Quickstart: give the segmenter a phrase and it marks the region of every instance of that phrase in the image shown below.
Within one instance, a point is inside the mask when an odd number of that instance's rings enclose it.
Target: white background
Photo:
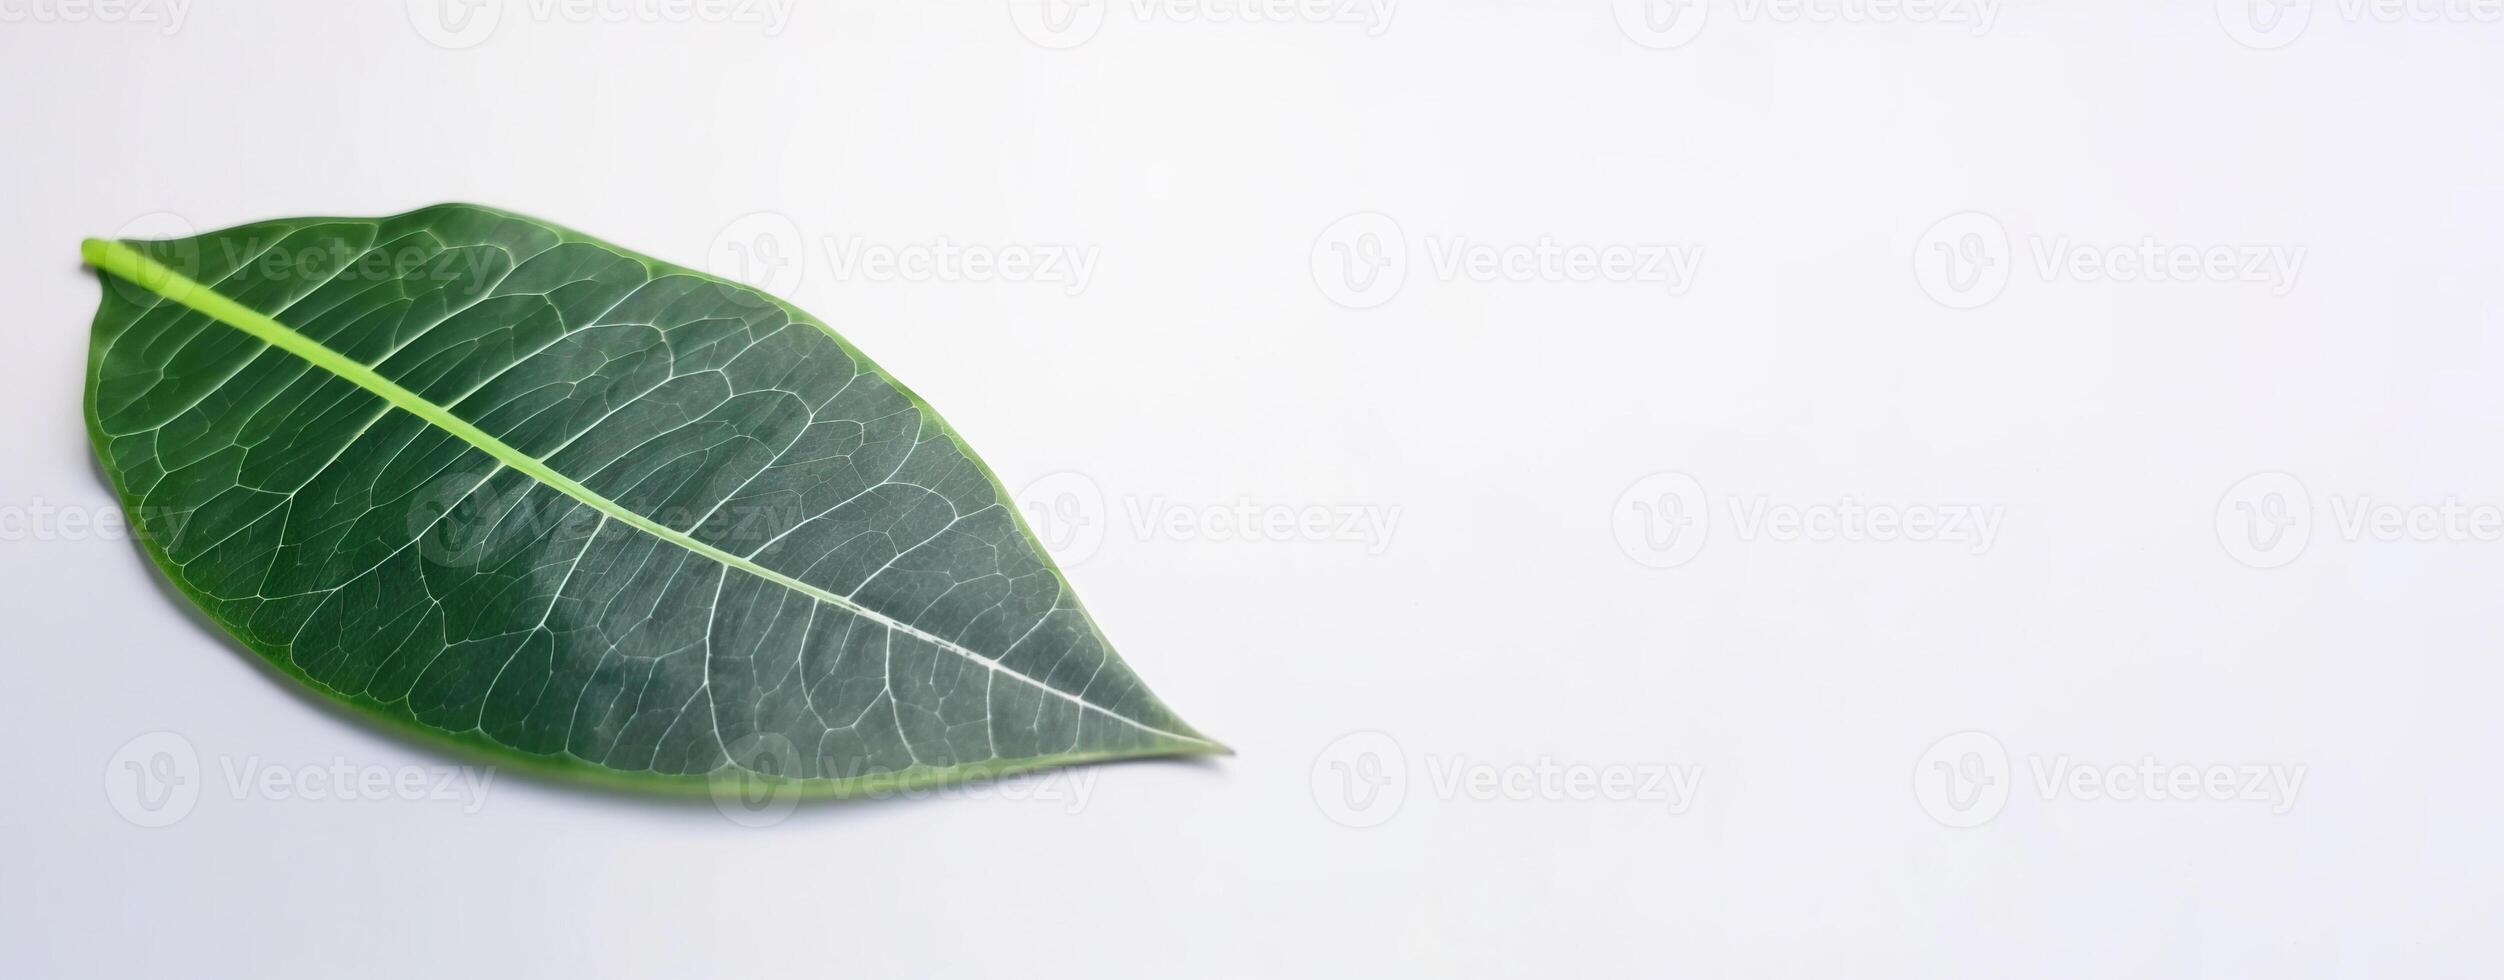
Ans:
[[[2473,977],[2502,971],[2496,643],[2504,472],[2504,26],[2469,5],[2391,21],[2341,4],[2005,2],[1984,29],[1890,6],[1840,22],[1734,0],[1680,22],[1636,2],[1399,4],[1386,23],[1247,22],[1102,0],[1057,34],[1030,4],[855,2],[779,10],[488,2],[466,30],[419,4],[202,1],[143,24],[56,0],[0,0],[0,259],[14,313],[0,370],[0,587],[10,653],[0,660],[0,973],[16,976],[1094,976],[1413,975]],[[1004,478],[1070,524],[1069,575],[1127,659],[1184,716],[1242,753],[1214,763],[1108,766],[1005,787],[1021,797],[818,805],[755,829],[698,800],[652,804],[498,775],[477,799],[305,799],[304,766],[431,773],[448,759],[320,709],[195,622],[129,542],[85,527],[111,496],[90,462],[78,400],[97,285],[76,263],[77,240],[308,214],[379,215],[448,199],[502,205],[698,267],[766,238],[800,251],[768,277],[941,407]],[[1086,285],[847,272],[831,255],[945,240],[1001,251],[1068,244],[1099,256]],[[1456,245],[1540,245],[1700,254],[1692,281],[1481,280],[1438,262]],[[2040,774],[2140,763],[2302,774],[2290,799],[2113,800]],[[2294,258],[2292,280],[2110,281],[2038,259],[2141,244]],[[1781,533],[1751,513],[1837,514],[1998,513],[1989,542]],[[1210,538],[1207,510],[1397,516],[1389,532]],[[2386,541],[2354,516],[2388,504],[2420,523]],[[1691,797],[1641,789],[1668,772],[1700,775]]]

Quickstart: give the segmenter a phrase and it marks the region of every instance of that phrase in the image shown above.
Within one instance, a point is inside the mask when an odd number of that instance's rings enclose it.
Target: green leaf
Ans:
[[[86,406],[93,443],[152,559],[211,619],[283,673],[358,710],[513,765],[644,788],[701,790],[719,775],[764,775],[814,794],[850,795],[1086,761],[1226,751],[1175,717],[1113,652],[993,476],[931,408],[822,324],[768,295],[521,216],[470,205],[444,205],[381,219],[281,219],[174,241],[86,242],[82,251],[107,284],[93,331]]]

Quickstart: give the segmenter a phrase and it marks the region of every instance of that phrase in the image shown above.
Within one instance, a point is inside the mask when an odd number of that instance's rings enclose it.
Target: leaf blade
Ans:
[[[1011,508],[1004,508],[998,482],[921,401],[852,350],[830,329],[769,297],[521,217],[468,206],[443,206],[385,219],[309,219],[246,227],[178,243],[153,245],[221,273],[214,283],[197,282],[130,244],[91,242],[81,249],[99,269],[156,297],[142,309],[116,310],[112,288],[99,312],[96,352],[91,359],[89,414],[98,449],[127,504],[144,513],[150,491],[176,474],[174,501],[186,519],[183,537],[164,540],[147,533],[151,553],[184,590],[248,646],[287,672],[342,700],[505,755],[548,757],[575,755],[595,776],[651,773],[664,782],[739,767],[730,733],[788,739],[811,732],[807,719],[764,720],[767,709],[786,710],[780,684],[798,678],[803,694],[827,689],[862,709],[843,727],[817,713],[818,739],[799,761],[806,788],[838,795],[853,787],[892,784],[900,777],[941,783],[960,774],[1132,756],[1224,751],[1182,723],[1139,685],[1075,602],[1066,586]],[[205,509],[214,528],[237,527],[247,541],[279,539],[299,557],[320,550],[284,529],[303,517],[295,498],[343,459],[357,465],[358,443],[379,429],[398,441],[385,469],[406,453],[436,462],[436,475],[458,468],[440,462],[473,450],[493,461],[493,470],[452,490],[466,503],[488,487],[487,507],[514,504],[492,515],[500,523],[538,494],[538,506],[592,513],[593,526],[585,533],[541,529],[505,550],[503,567],[573,550],[568,560],[508,575],[493,584],[525,589],[558,564],[564,568],[552,591],[517,602],[503,595],[482,592],[477,599],[488,614],[456,625],[429,581],[429,569],[405,567],[405,544],[382,559],[402,565],[392,586],[357,575],[334,582],[354,562],[321,569],[293,583],[272,548],[238,553],[226,537],[211,541],[191,532]],[[703,523],[789,458],[801,441],[794,425],[814,432],[822,425],[853,430],[855,451],[869,442],[858,437],[870,422],[902,421],[915,437],[889,477],[904,474],[915,452],[932,445],[924,472],[959,485],[951,492],[903,480],[918,492],[897,490],[838,523],[855,530],[885,523],[882,534],[911,523],[928,528],[933,499],[956,514],[922,541],[940,541],[963,521],[979,515],[984,529],[918,555],[920,545],[885,549],[885,562],[842,591],[843,575],[810,577],[840,553],[841,543],[804,568],[789,558],[809,553],[791,548],[767,554],[836,509],[788,524],[758,548],[741,555],[702,537]],[[711,601],[655,597],[654,610],[668,602],[677,619],[700,607],[706,616],[695,692],[704,695],[707,718],[679,734],[695,703],[691,694],[657,733],[643,705],[655,677],[584,660],[583,640],[546,627],[566,607],[577,576],[595,552],[606,552],[612,566],[630,556],[649,566],[656,541],[713,566]],[[206,444],[191,429],[233,437],[249,434],[277,396],[255,401],[226,387],[236,380],[301,398],[328,399],[333,406],[352,403],[333,386],[286,375],[285,364],[242,349],[176,315],[146,319],[162,300],[175,303],[310,365],[387,406],[379,412],[336,411],[312,418],[308,431],[336,433],[361,416],[365,420],[307,475],[289,456],[318,457],[326,447],[319,439],[266,436],[285,425],[260,425],[264,437],[282,447],[259,471],[304,477],[276,503],[239,492],[247,481],[202,479],[197,470],[213,462],[224,468],[211,476],[237,476],[251,461],[225,458],[228,447]],[[437,660],[468,643],[483,643],[504,658],[480,687],[485,661],[472,649],[462,658],[480,661],[468,674],[376,664],[339,622],[341,638],[307,658],[301,642],[331,600],[308,609],[283,602],[355,588],[356,598],[382,609],[390,595],[413,586],[424,588],[435,609],[396,608],[403,637],[422,635],[429,624],[442,639]],[[650,494],[651,474],[677,465],[672,460],[621,467],[644,445],[669,442],[694,421],[669,432],[629,431],[642,442],[597,453],[579,446],[621,441],[600,431],[613,417],[642,405],[666,384],[708,374],[722,379],[700,397],[673,405],[681,417],[700,407],[714,442],[665,444],[662,451],[712,452],[730,444],[738,450],[676,475],[674,486],[706,486],[676,501],[708,506],[699,521],[683,529],[658,516],[670,493]],[[814,326],[832,352],[784,343],[778,350],[850,365],[837,397],[858,385],[881,416],[825,410],[835,396],[795,415],[800,392],[782,387],[794,374],[738,392],[735,376],[749,354],[801,323]],[[665,379],[610,404],[603,395],[589,400],[605,412],[589,425],[537,425],[533,420],[564,416],[563,405],[514,416],[498,416],[501,407],[548,389],[614,384],[624,375],[604,359],[583,370],[585,337],[603,333],[610,349],[590,351],[604,358],[658,353],[672,365]],[[964,582],[994,580],[972,600],[1025,606],[1000,619],[1033,635],[1049,625],[1065,642],[1056,661],[1024,648],[1024,636],[995,654],[976,649],[980,640],[1001,643],[999,623],[952,611],[934,614]],[[497,273],[461,290],[412,287],[410,273],[464,250]],[[575,752],[583,700],[592,689],[621,694],[630,686],[637,694],[635,709],[590,727],[597,754]],[[562,733],[535,716],[555,678],[574,675],[575,715]],[[152,351],[175,345],[170,367],[116,356],[117,344],[142,321],[150,324],[144,347]],[[325,514],[316,506],[311,521],[327,519],[373,550],[393,540],[361,515]],[[913,571],[936,571],[953,583],[936,596],[880,578],[903,561]],[[809,657],[822,610],[831,608],[848,617],[839,650]],[[881,692],[866,696],[860,685],[871,652],[852,638],[864,621],[879,637]],[[283,258],[335,250],[344,260],[299,274],[301,262],[279,262],[276,272],[255,272],[248,263],[276,254]],[[950,656],[982,668],[981,717],[965,711],[968,688],[961,674],[942,675]],[[744,678],[717,678],[716,641],[744,646]],[[457,441],[426,444],[424,435],[392,423],[394,409]],[[464,406],[500,385],[522,393],[465,416]],[[357,261],[381,254],[393,275],[342,276]],[[319,317],[320,331],[299,331],[262,307]],[[608,653],[629,646],[651,651],[670,645],[655,637],[621,639],[611,631]],[[384,250],[384,242],[413,242],[420,262],[400,263]],[[395,620],[355,623],[357,638],[389,637]],[[733,707],[755,715],[746,723],[724,722],[722,689],[734,689]],[[766,659],[767,647],[783,675],[770,689],[752,668]],[[534,607],[540,616],[516,641],[492,628],[526,619]],[[793,640],[789,607],[795,596],[803,600],[807,621]],[[1071,684],[1063,664],[1086,666],[1092,653],[1094,671],[1083,684]],[[536,456],[506,438],[518,433],[555,448]],[[789,438],[762,462],[755,450],[769,432]],[[271,581],[328,588],[274,596],[266,588]],[[339,512],[370,499],[325,488]],[[1035,587],[1052,591],[1050,607],[1023,621],[1014,612],[1034,613]],[[899,636],[910,668],[928,668],[926,678],[899,674],[896,663]],[[867,724],[886,744],[834,737]],[[545,343],[501,362],[479,349],[522,351],[524,339]],[[315,338],[324,332],[372,359],[350,356]],[[167,454],[160,434],[170,430],[193,437]],[[1089,719],[1111,719],[1136,730],[1120,738]],[[679,693],[691,678],[682,661],[665,693]],[[968,745],[966,729],[979,723],[988,752]],[[863,486],[842,507],[899,484]],[[205,563],[218,580],[202,588],[192,568]],[[260,621],[298,631],[278,643]],[[128,392],[130,378],[175,390]],[[120,453],[125,441],[145,436],[147,452]],[[247,596],[234,587],[256,571],[261,584]],[[181,364],[192,349],[206,344],[205,364]],[[558,461],[581,467],[604,464],[577,480]],[[982,553],[967,542],[994,549],[997,567],[985,568]],[[1113,694],[1090,696],[1109,669]],[[619,578],[613,567],[592,572],[589,582]],[[521,700],[529,682],[542,673],[535,700]],[[440,576],[450,593],[475,584]],[[517,241],[535,249],[517,257],[503,246]],[[841,556],[855,566],[880,551]],[[882,702],[889,716],[883,726],[870,716]],[[720,615],[727,599],[736,608],[726,627]],[[281,531],[264,526],[284,506]],[[644,755],[617,755],[620,739]],[[675,581],[675,567],[655,588],[667,591]],[[783,477],[805,477],[802,459]],[[188,378],[218,376],[216,384],[192,384]],[[757,395],[736,411],[723,410],[747,395]],[[152,412],[163,417],[155,427],[140,427]],[[170,411],[149,403],[170,400],[183,405]],[[1056,701],[1081,716],[1074,720],[1053,707]],[[693,737],[708,727],[714,747]],[[592,487],[603,479],[626,493]],[[264,494],[287,481],[251,487]],[[503,678],[521,664],[515,685]],[[455,269],[445,282],[465,282]],[[969,517],[957,505],[978,505]],[[685,652],[660,651],[660,661]],[[519,371],[522,384],[505,384]],[[928,690],[902,691],[915,682]],[[1025,705],[1021,690],[1038,703]]]

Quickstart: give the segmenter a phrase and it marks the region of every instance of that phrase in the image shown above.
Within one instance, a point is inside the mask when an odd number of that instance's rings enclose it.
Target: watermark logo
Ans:
[[[2356,492],[2313,493],[2304,481],[2286,472],[2269,471],[2244,478],[2221,495],[2215,513],[2217,541],[2229,556],[2247,566],[2264,569],[2288,565],[2304,555],[2316,531],[2326,527],[2335,539],[2350,544],[2504,544],[2504,503],[2470,500],[2453,493],[2432,499],[2394,500]]]
[[[388,801],[449,804],[466,816],[482,809],[497,771],[492,767],[360,764],[338,756],[326,763],[297,765],[274,764],[257,755],[219,755],[216,773],[205,771],[199,753],[188,737],[160,730],[130,739],[108,761],[103,774],[107,801],[118,814],[136,826],[153,828],[174,825],[192,813],[206,790],[215,789],[234,801],[331,803],[335,802]]]
[[[1080,295],[1090,287],[1100,265],[1101,246],[1080,243],[963,241],[945,235],[923,240],[892,242],[871,241],[861,236],[827,236],[811,241],[791,217],[770,211],[747,214],[722,227],[706,249],[706,271],[786,300],[818,269],[838,282],[1037,285],[1054,288],[1068,296]]]
[[[796,222],[787,215],[774,212],[756,212],[741,216],[723,227],[708,245],[705,262],[706,271],[776,297],[790,298],[803,280],[806,256],[803,236]]]
[[[187,21],[192,0],[0,0],[0,25],[34,24],[39,25],[85,23],[154,26],[163,37],[179,33]]]
[[[1360,829],[1379,826],[1396,816],[1406,801],[1409,779],[1405,755],[1398,741],[1380,731],[1359,731],[1339,737],[1316,756],[1310,772],[1310,787],[1314,801],[1325,817],[1341,826]]]
[[[1065,296],[1078,296],[1092,284],[1101,254],[1100,245],[1065,243],[1005,243],[958,242],[942,235],[927,241],[896,243],[870,242],[857,236],[824,240],[831,273],[839,281],[930,283],[982,283],[1037,284],[1058,288]]]
[[[1923,810],[1942,825],[1965,830],[1991,822],[2005,809],[2015,789],[2024,788],[2043,803],[2210,803],[2258,805],[2274,816],[2288,813],[2295,805],[2309,768],[2300,764],[2258,763],[2180,763],[2145,755],[2133,762],[2105,764],[2079,760],[2068,754],[2027,753],[2022,773],[2014,768],[2007,748],[1989,732],[1965,731],[1937,740],[1916,760],[1913,775],[1915,795]]]
[[[1337,505],[1265,503],[1241,497],[1230,503],[1181,503],[1160,495],[1129,495],[1124,498],[1125,521],[1135,540],[1228,543],[1308,543],[1349,545],[1375,557],[1386,551],[1404,510],[1398,505],[1346,504]]]
[[[1930,226],[1916,244],[1912,258],[1916,280],[1924,293],[1937,302],[1952,309],[1972,309],[1993,301],[2005,288],[2011,272],[2008,237],[2004,227],[1993,216],[1980,212],[1964,212],[1941,219]]]
[[[2006,512],[2003,505],[1865,503],[1848,494],[1832,501],[1816,501],[1804,504],[1776,500],[1764,495],[1739,495],[1725,500],[1730,519],[1739,540],[1787,543],[1945,543],[1963,545],[1971,555],[1984,555],[1994,546]]]
[[[1106,494],[1091,476],[1065,470],[1039,478],[1019,490],[1014,499],[1019,512],[1056,563],[1067,569],[1088,560],[1099,550],[1109,530],[1119,529],[1132,541],[1231,544],[1317,544],[1351,547],[1370,557],[1380,555],[1388,548],[1405,509],[1398,505],[1282,503],[1239,497],[1230,502],[1184,502],[1159,493],[1119,495],[1119,518],[1111,515]]]
[[[102,276],[119,297],[135,303],[179,302],[210,267],[222,276],[251,276],[270,281],[290,280],[327,284],[341,281],[435,283],[484,280],[495,258],[488,249],[449,250],[429,241],[358,245],[345,237],[280,231],[270,238],[230,233],[204,238],[187,218],[170,212],[152,212],[127,221],[110,236],[152,260],[160,269],[135,271],[129,279],[115,273]]]
[[[429,44],[448,50],[469,49],[487,41],[505,21],[508,13],[536,23],[593,24],[736,25],[756,27],[769,37],[781,34],[788,24],[795,0],[407,0],[407,14],[414,31]]]
[[[1656,763],[1582,762],[1542,755],[1525,760],[1488,761],[1454,753],[1423,753],[1413,760],[1399,740],[1381,731],[1359,731],[1337,738],[1318,753],[1308,776],[1316,807],[1330,822],[1357,829],[1381,826],[1398,815],[1414,794],[1445,803],[1518,804],[1566,804],[1609,803],[1650,805],[1676,816],[1687,812],[1695,802],[1703,776],[1703,766]]]
[[[0,542],[97,541],[126,541],[134,539],[133,515],[118,507],[75,504],[54,504],[39,496],[22,503],[0,503]],[[194,512],[144,507],[136,515],[136,521],[159,540],[176,541]]]
[[[1074,567],[1090,559],[1101,546],[1107,531],[1104,496],[1099,485],[1089,476],[1075,471],[1062,471],[1043,476],[1025,485],[1016,495],[1015,504],[1028,525],[1055,563],[1064,568]]]
[[[751,828],[769,827],[785,821],[796,809],[803,793],[796,779],[803,771],[804,758],[792,740],[778,733],[763,732],[745,735],[727,747],[729,762],[708,780],[708,791],[718,811],[735,824]]]
[[[1996,22],[2001,0],[1725,0],[1720,18],[1731,23],[1830,26],[1958,25],[1976,37],[1989,33]],[[1714,16],[1710,0],[1612,0],[1611,6],[1619,28],[1633,43],[1655,50],[1673,49],[1694,41]]]
[[[2311,19],[2314,0],[2216,0],[2216,17],[2221,28],[2235,41],[2254,50],[2273,50],[2291,44],[2303,34]]]
[[[1612,0],[1612,10],[1619,29],[1637,45],[1654,50],[1670,50],[1691,42],[1701,35],[1711,14],[1708,0]]]
[[[1611,509],[1612,532],[1622,552],[1639,564],[1653,568],[1674,568],[1693,560],[1705,546],[1716,514],[1736,541],[1790,544],[1876,544],[1957,545],[1976,557],[1993,549],[2006,518],[2005,505],[1962,502],[1919,503],[1869,502],[1849,493],[1829,500],[1789,501],[1762,494],[1725,495],[1716,511],[1702,483],[1693,476],[1674,470],[1645,475],[1620,494]]]
[[[605,513],[516,472],[499,468],[451,473],[429,482],[409,498],[405,530],[420,557],[440,567],[463,568],[503,562],[546,546],[574,550],[611,520]],[[759,549],[815,516],[796,500],[773,498],[767,501],[726,499],[712,504],[692,503],[647,509],[643,517],[712,545],[744,553]]]
[[[1654,287],[1673,297],[1684,295],[1693,285],[1702,257],[1701,245],[1660,242],[1571,242],[1544,235],[1532,241],[1490,242],[1455,233],[1429,233],[1412,241],[1399,221],[1378,212],[1358,212],[1335,220],[1317,235],[1307,256],[1314,282],[1327,300],[1356,311],[1382,306],[1397,296],[1410,274],[1412,256],[1423,256],[1425,273],[1443,283],[1502,284],[1603,284]]]
[[[200,764],[196,749],[188,739],[174,732],[158,731],[137,736],[122,745],[109,760],[103,774],[107,801],[118,814],[136,827],[155,828],[176,824],[192,811],[201,792]]]
[[[128,242],[172,273],[188,279],[197,279],[201,270],[201,246],[197,240],[198,230],[187,218],[171,212],[159,211],[141,215],[124,223],[109,236],[111,240]],[[180,302],[181,297],[170,291],[171,278],[163,273],[142,272],[136,281],[112,274],[100,274],[100,278],[125,301],[144,304],[157,302],[161,294]]]
[[[1405,235],[1397,221],[1379,212],[1356,212],[1335,220],[1316,236],[1308,259],[1313,280],[1326,299],[1353,310],[1371,309],[1386,304],[1396,297],[1405,283],[1407,271],[1407,247]]]
[[[2217,24],[2232,40],[2250,49],[2264,51],[2286,47],[2301,38],[2314,21],[2327,18],[2348,24],[2385,25],[2492,26],[2504,21],[2504,0],[2216,0]]]
[[[751,829],[766,829],[783,823],[795,813],[807,792],[810,759],[788,738],[778,733],[751,733],[728,746],[729,762],[708,777],[708,791],[717,810],[730,822]],[[868,787],[849,794],[854,799],[952,799],[1057,805],[1065,816],[1083,811],[1091,800],[1100,769],[1082,765],[1004,776],[981,775],[930,785],[896,783],[899,772],[878,766],[859,770]],[[821,758],[815,775],[841,779],[842,769]]]
[[[1064,50],[1076,47],[1091,39],[1102,26],[1108,5],[1118,0],[1007,0],[1010,16],[1018,32],[1031,42],[1047,49]]]
[[[449,50],[465,49],[482,43],[494,33],[503,13],[503,0],[406,0],[408,17],[415,31],[430,44]]]
[[[2009,757],[1998,738],[1983,732],[1969,731],[1946,736],[1933,743],[1916,762],[1912,776],[1916,799],[1927,814],[1944,825],[1960,829],[1979,826],[1995,818],[2007,804],[2011,789]]]
[[[1671,471],[1650,474],[1636,481],[1621,493],[1611,513],[1613,533],[1622,552],[1637,563],[1652,568],[1674,568],[1693,560],[1702,550],[1710,533],[1709,506],[1702,483],[1685,473]]]
[[[2004,293],[2014,272],[2025,271],[2043,283],[2172,284],[2218,284],[2264,290],[2275,299],[2293,291],[2310,249],[2302,245],[2233,243],[2199,244],[2162,241],[2147,235],[2132,243],[2083,242],[2066,235],[2028,235],[2023,259],[2013,253],[2008,232],[1998,219],[1986,213],[1970,211],[1949,216],[1931,225],[1915,244],[1911,258],[1917,285],[1933,300],[1953,309],[1973,309],[1990,303]]]
[[[488,557],[499,525],[508,514],[524,504],[532,483],[527,481],[508,481],[500,487],[491,484],[498,470],[453,473],[427,483],[413,498],[407,514],[407,531],[420,556],[432,564],[453,568],[473,567]]]
[[[1073,49],[1094,37],[1110,12],[1120,12],[1143,27],[1176,27],[1310,25],[1360,30],[1365,38],[1380,38],[1390,27],[1398,0],[1008,0],[1010,18],[1020,34],[1037,46],[1055,50]]]
[[[2257,569],[2279,568],[2300,558],[2311,538],[2313,509],[2309,491],[2300,479],[2283,472],[2272,471],[2253,474],[2232,485],[2217,501],[2214,514],[2216,539],[2225,552],[2238,562]]]

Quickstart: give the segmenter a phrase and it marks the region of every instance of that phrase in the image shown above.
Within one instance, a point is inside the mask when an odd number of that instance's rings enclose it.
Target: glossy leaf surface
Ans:
[[[1101,759],[1223,751],[1164,707],[1114,653],[1018,515],[1000,483],[928,406],[820,324],[770,296],[527,218],[476,206],[446,205],[382,219],[283,219],[175,241],[87,243],[106,288],[93,330],[87,409],[94,446],[154,560],[216,623],[287,675],[355,708],[513,763],[650,788],[701,787],[708,776],[755,771],[835,795]]]

